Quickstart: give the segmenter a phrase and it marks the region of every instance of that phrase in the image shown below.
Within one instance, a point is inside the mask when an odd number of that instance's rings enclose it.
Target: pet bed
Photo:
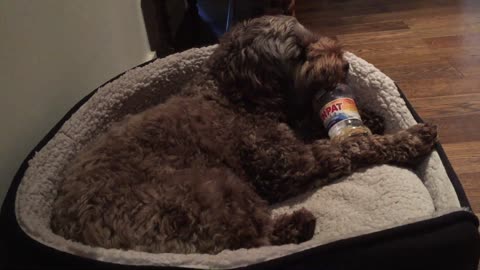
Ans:
[[[130,113],[136,113],[161,102],[177,91],[198,71],[216,46],[187,51],[143,64],[114,78],[79,102],[67,114],[32,151],[20,167],[9,191],[0,216],[0,263],[7,268],[73,268],[132,269],[136,267],[143,269],[184,268],[213,268],[290,269],[294,268],[345,269],[476,269],[480,251],[480,240],[477,228],[478,220],[471,210],[462,188],[440,145],[436,144],[436,150],[413,170],[387,165],[370,167],[339,180],[328,186],[315,189],[308,193],[272,207],[274,215],[305,207],[318,217],[314,239],[301,244],[265,247],[232,251],[226,250],[216,255],[194,254],[159,254],[92,247],[67,240],[53,233],[49,226],[52,203],[55,197],[60,172],[78,151],[111,123]],[[345,53],[351,67],[349,82],[358,96],[360,105],[385,116],[387,133],[405,128],[421,121],[393,81],[370,64],[350,53]]]

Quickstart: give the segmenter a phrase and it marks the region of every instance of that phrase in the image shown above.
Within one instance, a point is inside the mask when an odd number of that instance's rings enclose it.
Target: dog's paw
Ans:
[[[416,138],[419,140],[415,140],[417,150],[421,153],[425,153],[430,152],[433,148],[438,139],[437,125],[426,124],[418,124],[408,129],[408,130],[414,138]]]
[[[279,216],[275,221],[273,236],[274,234],[274,244],[280,245],[281,244],[297,243],[301,243],[311,239],[313,237],[316,225],[316,219],[314,215],[309,211],[304,208],[295,211],[291,214]]]
[[[304,208],[300,208],[302,209],[295,211],[292,215],[292,225],[294,225],[298,231],[298,237],[297,239],[299,243],[306,241],[312,238],[313,237],[316,225],[316,219],[312,213]]]

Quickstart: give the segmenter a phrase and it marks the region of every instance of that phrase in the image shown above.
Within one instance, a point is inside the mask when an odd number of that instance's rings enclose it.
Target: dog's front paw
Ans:
[[[425,123],[426,124],[418,124],[408,129],[408,130],[415,139],[413,141],[418,152],[424,154],[429,153],[433,148],[438,139],[437,126],[433,125]]]

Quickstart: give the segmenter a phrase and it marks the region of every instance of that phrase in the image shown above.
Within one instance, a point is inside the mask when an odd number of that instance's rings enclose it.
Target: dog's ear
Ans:
[[[282,98],[282,88],[293,87],[295,61],[301,58],[304,48],[295,32],[295,27],[298,23],[294,18],[285,16],[277,17],[267,16],[239,23],[221,39],[219,46],[209,60],[209,66],[212,74],[222,86],[222,90],[232,99],[243,99],[256,104],[269,105],[278,105]]]
[[[326,37],[321,37],[315,42],[308,45],[305,61],[297,71],[295,83],[297,89],[323,88],[325,90],[329,90],[338,84],[344,82],[348,73],[349,68],[349,64],[343,57],[343,50],[338,40]]]
[[[247,95],[249,96],[266,94],[270,89],[264,89],[269,85],[265,85],[259,65],[266,64],[261,62],[259,52],[251,46],[255,37],[251,31],[246,31],[246,26],[241,24],[235,26],[232,30],[224,35],[220,40],[220,44],[209,60],[209,66],[212,74],[222,86],[222,90],[227,91],[230,98],[237,100],[242,98]]]

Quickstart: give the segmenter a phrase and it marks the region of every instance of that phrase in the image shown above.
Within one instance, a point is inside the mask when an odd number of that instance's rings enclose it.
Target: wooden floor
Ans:
[[[335,36],[345,45],[346,49],[372,63],[397,82],[422,118],[426,121],[437,124],[439,128],[440,139],[464,187],[475,212],[480,214],[480,0],[465,1],[445,0],[404,0],[400,1],[386,0],[318,0],[314,1],[297,0],[297,17],[301,23],[321,34]]]

